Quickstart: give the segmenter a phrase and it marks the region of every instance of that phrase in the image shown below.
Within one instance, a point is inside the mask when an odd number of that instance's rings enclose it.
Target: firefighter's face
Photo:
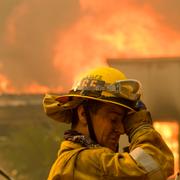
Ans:
[[[107,147],[113,150],[114,151],[116,151],[119,140],[120,135],[125,133],[122,121],[125,115],[125,108],[112,104],[108,103],[103,105],[102,106],[99,110],[98,110],[96,114],[92,115],[92,120],[95,133],[99,144],[103,146]]]

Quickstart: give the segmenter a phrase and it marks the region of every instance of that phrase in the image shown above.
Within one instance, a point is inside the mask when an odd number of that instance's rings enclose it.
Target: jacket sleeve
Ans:
[[[110,177],[123,177],[123,179],[131,179],[135,180],[136,179],[161,180],[166,180],[168,176],[172,175],[174,170],[174,159],[172,153],[167,146],[157,131],[150,127],[138,131],[133,137],[129,148],[131,153],[109,153],[105,152],[101,154],[100,159],[101,163],[105,176]]]

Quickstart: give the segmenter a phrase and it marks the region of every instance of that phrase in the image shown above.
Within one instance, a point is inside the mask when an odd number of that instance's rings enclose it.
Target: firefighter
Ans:
[[[150,114],[141,100],[141,85],[139,81],[132,79],[128,79],[123,73],[116,69],[109,67],[98,67],[85,73],[76,80],[71,90],[66,95],[53,95],[47,94],[43,101],[44,109],[47,115],[57,121],[67,123],[71,123],[71,129],[64,132],[64,140],[61,144],[57,159],[54,163],[49,174],[48,180],[96,180],[100,179],[111,180],[117,179],[121,180],[164,180],[168,177],[173,174],[174,168],[174,161],[172,153],[157,131],[153,128],[152,121]],[[118,150],[119,139],[121,134],[128,134],[130,145],[126,148],[126,152],[120,153]]]

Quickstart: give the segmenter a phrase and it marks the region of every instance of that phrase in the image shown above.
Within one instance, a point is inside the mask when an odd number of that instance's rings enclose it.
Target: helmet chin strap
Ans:
[[[90,114],[88,106],[88,102],[85,102],[83,105],[86,117],[88,128],[89,134],[91,139],[97,143],[98,143],[96,135],[94,131],[94,130],[91,117]]]

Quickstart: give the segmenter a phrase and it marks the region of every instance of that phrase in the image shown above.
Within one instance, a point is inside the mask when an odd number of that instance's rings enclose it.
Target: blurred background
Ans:
[[[50,167],[56,156],[64,130],[70,127],[67,125],[59,124],[50,120],[43,112],[42,104],[42,100],[45,93],[56,93],[61,94],[70,89],[73,81],[78,74],[90,68],[102,65],[107,65],[115,67],[125,72],[129,78],[136,78],[141,81],[143,89],[143,99],[152,113],[155,128],[160,132],[174,153],[175,159],[175,170],[177,173],[179,166],[179,156],[180,136],[179,132],[180,116],[180,37],[180,0],[101,0],[97,1],[93,0],[56,0],[52,1],[48,0],[0,0],[0,168],[7,172],[11,176],[19,180],[42,179],[46,179]],[[124,136],[119,144],[123,145],[127,144],[127,140]]]

